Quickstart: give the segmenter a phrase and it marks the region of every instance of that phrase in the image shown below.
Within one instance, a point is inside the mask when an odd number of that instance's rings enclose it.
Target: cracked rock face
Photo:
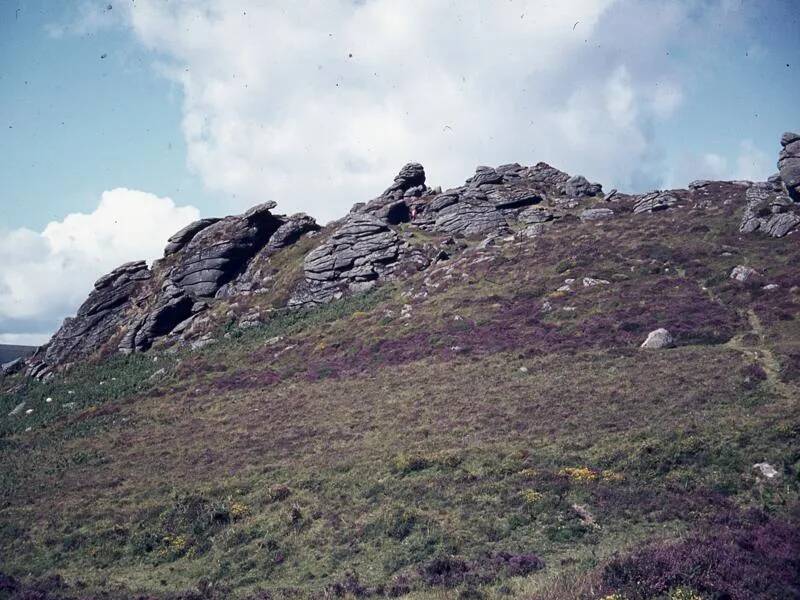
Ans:
[[[778,166],[780,177],[784,184],[791,199],[796,202],[800,202],[800,134],[791,132],[783,133],[781,140],[782,149],[779,155]]]
[[[448,206],[438,213],[434,226],[435,230],[453,234],[458,233],[466,235],[478,235],[507,228],[507,221],[492,203],[479,199],[468,199]]]
[[[164,251],[165,257],[173,254],[177,252],[190,242],[195,235],[207,227],[219,221],[219,218],[206,218],[191,223],[170,237]]]
[[[248,261],[267,244],[271,237],[283,223],[269,211],[274,207],[275,203],[267,203],[253,208],[241,216],[226,217],[204,228],[191,239],[178,256],[178,261],[168,275],[176,287],[196,297],[205,298],[213,297],[223,285],[231,280],[244,269]]]
[[[304,262],[305,281],[295,293],[290,303],[294,305],[326,303],[346,290],[368,290],[380,276],[389,274],[400,257],[402,243],[396,232],[380,219],[372,214],[350,214],[329,239],[306,255]]]
[[[598,195],[602,190],[602,185],[597,183],[590,183],[583,175],[577,175],[572,177],[566,182],[564,187],[566,195],[572,198],[593,197]]]
[[[66,319],[61,328],[56,332],[40,357],[42,363],[52,365],[70,362],[88,356],[105,343],[124,325],[128,310],[147,295],[146,285],[153,275],[143,260],[124,264],[97,280],[91,293],[74,317]]]
[[[677,197],[669,192],[660,191],[656,191],[643,196],[636,201],[633,208],[635,214],[647,212],[650,213],[668,209],[676,205],[679,201]]]
[[[757,183],[746,190],[747,203],[745,207],[739,229],[742,233],[751,233],[758,232],[773,237],[782,237],[799,228],[800,224],[800,207],[788,197],[775,192],[773,184],[768,183]]]
[[[373,215],[387,223],[393,225],[409,221],[411,217],[411,211],[409,206],[415,199],[433,192],[425,184],[426,178],[423,166],[418,163],[409,163],[404,165],[394,180],[393,184],[378,197],[365,204],[356,204],[350,213],[363,213]]]

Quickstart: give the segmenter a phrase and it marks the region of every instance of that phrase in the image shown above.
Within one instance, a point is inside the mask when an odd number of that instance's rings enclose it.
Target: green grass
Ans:
[[[496,576],[476,585],[486,598],[587,598],[608,559],[649,541],[675,539],[724,509],[758,507],[777,517],[789,515],[800,493],[798,384],[786,367],[798,345],[797,294],[787,288],[777,297],[732,284],[725,274],[738,262],[750,262],[781,282],[792,277],[799,251],[785,240],[740,239],[725,208],[573,226],[569,245],[553,230],[525,245],[502,245],[491,251],[492,261],[477,262],[473,246],[429,271],[363,295],[309,310],[271,312],[262,326],[244,330],[220,320],[215,343],[200,350],[161,351],[77,367],[45,383],[6,379],[0,402],[0,542],[4,572],[27,580],[58,574],[88,593],[121,586],[129,593],[162,594],[190,589],[216,589],[222,597],[238,598],[266,588],[276,595],[314,596],[355,575],[364,587],[408,585],[410,598],[468,598],[473,586],[430,587],[420,574],[431,560],[449,556],[483,565],[496,552],[539,555],[546,567],[522,577]],[[657,352],[638,351],[642,332],[604,326],[606,316],[632,307],[653,321],[684,324],[699,298],[709,303],[691,325],[702,329],[709,314],[730,330],[730,339],[688,335],[678,348]],[[553,295],[566,277],[608,278],[612,285]],[[781,471],[779,483],[765,486],[751,466],[765,460]],[[302,253],[281,257],[280,278],[293,278]],[[764,366],[766,378],[752,382],[745,375],[753,364]],[[250,298],[239,309],[270,306],[275,298]],[[709,234],[686,236],[694,220],[709,226]],[[6,416],[23,400],[34,413]],[[738,255],[724,257],[722,249],[736,243]],[[537,312],[546,299],[555,307],[549,314]],[[400,317],[405,303],[413,306],[411,318]],[[631,316],[626,326],[651,327]],[[222,301],[214,310],[223,316],[230,306]]]

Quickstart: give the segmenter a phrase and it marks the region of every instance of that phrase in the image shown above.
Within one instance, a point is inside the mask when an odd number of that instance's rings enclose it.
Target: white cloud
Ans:
[[[0,344],[22,340],[43,342],[65,316],[73,314],[86,297],[96,279],[122,263],[134,260],[151,260],[161,256],[167,237],[199,216],[199,211],[191,206],[176,207],[172,200],[141,191],[118,188],[103,193],[97,208],[90,214],[75,213],[67,215],[62,221],[51,222],[40,232],[24,228],[3,232],[0,238]]]
[[[776,170],[775,157],[769,155],[755,146],[752,140],[742,140],[725,153],[715,152],[708,152],[700,154],[688,153],[678,161],[676,168],[671,171],[667,179],[668,187],[684,187],[692,180],[700,179],[730,181],[735,180],[763,181]]]
[[[128,23],[139,40],[159,56],[159,69],[185,91],[183,127],[188,149],[188,162],[209,188],[236,199],[232,211],[271,198],[286,212],[303,210],[325,220],[341,216],[353,203],[371,198],[385,188],[402,164],[413,159],[425,164],[431,184],[459,185],[478,164],[545,161],[622,189],[663,182],[663,159],[653,139],[653,125],[674,115],[683,104],[687,62],[670,57],[708,49],[715,35],[726,35],[729,20],[743,18],[742,9],[728,0],[653,2],[649,0],[515,0],[504,2],[411,0],[400,3],[393,0],[333,0],[286,3],[255,3],[243,0],[197,0],[190,2],[137,1],[127,12]]]

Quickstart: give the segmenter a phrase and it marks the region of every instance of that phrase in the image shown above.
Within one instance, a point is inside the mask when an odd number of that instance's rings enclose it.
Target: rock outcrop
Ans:
[[[401,260],[409,258],[410,248],[381,218],[368,213],[355,213],[348,216],[329,238],[306,256],[303,265],[305,279],[293,295],[289,305],[322,304],[340,296],[349,291],[363,291],[372,287],[378,279],[391,275]]]
[[[782,137],[778,174],[765,183],[692,181],[688,190],[667,190],[635,195],[613,192],[603,198],[601,186],[579,175],[573,177],[543,162],[530,167],[512,163],[495,167],[481,166],[461,186],[443,191],[428,186],[422,164],[406,163],[380,197],[354,205],[347,217],[320,230],[314,219],[302,213],[289,216],[272,214],[275,202],[262,203],[241,215],[197,220],[170,236],[162,257],[149,268],[143,261],[128,263],[101,277],[75,317],[67,319],[49,342],[26,361],[28,374],[40,378],[69,363],[102,353],[117,351],[131,353],[179,343],[196,348],[213,341],[221,317],[248,327],[256,326],[273,309],[321,304],[444,261],[458,262],[460,253],[474,243],[477,253],[491,253],[489,246],[526,243],[553,230],[592,226],[590,222],[654,213],[683,205],[698,209],[712,208],[718,203],[745,202],[739,230],[781,238],[800,229],[800,135],[788,133]],[[662,329],[651,333],[643,347],[667,347],[673,337]],[[284,253],[304,236],[312,238],[301,253]],[[608,284],[607,280],[583,277],[584,288]],[[731,276],[743,282],[753,275],[739,267]],[[267,305],[249,296],[276,291]]]
[[[268,202],[251,209],[241,216],[226,217],[200,230],[177,255],[177,264],[170,270],[169,277],[177,288],[197,297],[206,298],[213,297],[225,283],[231,280],[246,267],[249,260],[267,244],[273,234],[284,224],[282,220],[271,214],[270,210],[275,207],[275,202]]]
[[[679,200],[674,194],[664,191],[656,191],[640,197],[635,203],[633,209],[633,213],[639,213],[648,212],[650,213],[668,209],[678,204]]]
[[[191,241],[195,235],[207,227],[219,221],[219,218],[206,218],[191,223],[170,237],[164,251],[164,257],[168,256],[178,251]]]
[[[577,175],[570,178],[565,185],[565,192],[568,197],[572,198],[593,197],[598,195],[602,190],[602,185],[597,183],[590,183],[583,175]]]
[[[792,132],[783,133],[781,140],[782,149],[779,155],[778,166],[780,177],[783,182],[790,197],[796,202],[800,202],[800,134]]]
[[[92,292],[73,318],[68,318],[47,344],[29,360],[28,374],[38,378],[45,377],[52,369],[93,355],[103,350],[129,353],[148,350],[154,343],[178,330],[183,335],[194,331],[190,325],[209,307],[208,302],[237,283],[244,288],[243,277],[257,255],[269,256],[294,243],[305,233],[319,229],[313,219],[303,214],[286,217],[271,214],[276,203],[270,202],[253,207],[243,215],[197,221],[180,230],[169,239],[163,259],[156,261],[151,270],[143,260],[124,264],[98,280]],[[259,283],[250,279],[247,289],[252,291]],[[243,293],[241,288],[233,288],[236,292]]]
[[[110,340],[126,322],[127,315],[130,310],[149,295],[148,284],[153,275],[143,260],[124,264],[97,280],[91,293],[83,305],[79,308],[75,317],[67,318],[41,353],[37,353],[33,358],[35,370],[30,373],[34,375],[42,375],[50,365],[57,365],[72,362],[87,356]]]
[[[747,203],[744,209],[739,229],[742,233],[749,233],[759,232],[772,237],[782,237],[800,227],[800,207],[787,196],[777,192],[773,183],[756,183],[747,189],[746,194]]]

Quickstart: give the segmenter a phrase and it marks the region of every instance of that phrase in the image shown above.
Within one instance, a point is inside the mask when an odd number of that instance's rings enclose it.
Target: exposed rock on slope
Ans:
[[[198,220],[170,237],[163,257],[149,269],[143,262],[127,263],[101,278],[82,307],[28,363],[31,375],[42,377],[56,367],[103,352],[137,352],[158,345],[207,343],[223,318],[246,324],[258,323],[263,310],[325,303],[346,294],[364,291],[381,282],[426,268],[433,263],[455,259],[468,245],[452,238],[478,236],[487,239],[475,249],[482,252],[500,238],[524,245],[551,228],[572,227],[583,221],[598,227],[612,227],[602,222],[613,217],[615,223],[633,213],[642,215],[686,208],[710,208],[735,203],[742,208],[740,232],[782,237],[800,229],[800,203],[795,202],[800,184],[800,135],[789,133],[783,135],[778,174],[765,183],[693,181],[688,189],[657,191],[633,196],[614,191],[603,197],[602,187],[581,176],[571,176],[542,162],[529,167],[514,163],[494,167],[480,166],[461,186],[443,191],[427,186],[425,170],[418,162],[404,165],[392,183],[378,198],[354,205],[349,215],[319,232],[316,246],[311,242],[299,253],[285,253],[299,240],[320,230],[313,218],[301,213],[287,217],[272,214],[275,202],[260,204],[242,215]],[[252,295],[274,292],[279,285],[281,293],[270,296],[270,307],[245,302],[239,313],[231,309]]]
[[[145,300],[150,294],[147,284],[151,280],[152,274],[143,260],[124,264],[97,280],[88,298],[79,309],[75,317],[67,318],[42,352],[34,356],[35,363],[31,372],[34,376],[42,373],[50,365],[68,363],[86,356],[100,347],[112,337],[120,327],[124,326],[128,312],[137,304]]]
[[[305,280],[292,297],[290,305],[324,303],[349,291],[363,291],[373,286],[379,277],[386,277],[393,273],[399,262],[411,259],[410,247],[407,242],[402,242],[397,234],[378,217],[367,213],[361,214],[356,213],[348,216],[337,230],[323,243],[306,256],[304,262]],[[426,265],[424,259],[420,265]]]
[[[778,166],[781,179],[786,187],[788,193],[794,201],[800,202],[800,134],[792,132],[783,133],[781,140],[781,144],[783,148],[779,156]]]
[[[182,333],[193,332],[190,323],[210,306],[204,301],[230,289],[229,284],[237,280],[239,287],[234,290],[242,294],[259,286],[252,272],[249,280],[241,281],[248,275],[247,268],[258,253],[269,256],[296,242],[304,233],[318,229],[313,219],[303,214],[286,217],[271,214],[276,203],[270,202],[252,208],[243,215],[216,219],[204,219],[191,224],[171,237],[165,251],[165,258],[154,263],[151,271],[143,260],[125,264],[99,279],[88,299],[80,308],[74,318],[67,319],[50,341],[30,360],[29,375],[43,378],[56,367],[105,351],[135,352],[147,350],[157,341],[180,327]]]
[[[783,237],[800,225],[800,208],[788,197],[778,192],[775,185],[768,183],[757,183],[746,190],[747,202],[740,225],[740,231],[747,233],[759,232],[774,237]]]

